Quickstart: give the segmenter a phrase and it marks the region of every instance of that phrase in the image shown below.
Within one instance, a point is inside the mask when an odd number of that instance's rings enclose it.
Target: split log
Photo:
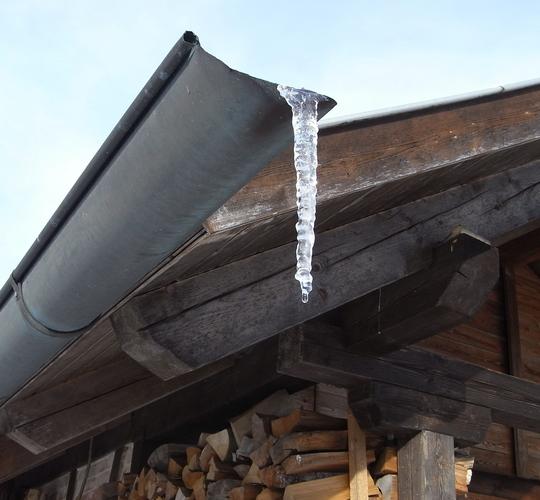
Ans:
[[[204,475],[203,475],[197,479],[193,486],[193,491],[192,495],[194,496],[195,500],[207,500],[206,484]]]
[[[252,414],[251,429],[251,433],[254,441],[258,443],[263,443],[272,433],[271,423],[275,416],[268,415],[264,415],[257,413]]]
[[[210,461],[209,465],[209,469],[206,477],[210,481],[218,481],[228,479],[237,479],[238,477],[234,469],[233,464],[223,462],[216,457],[213,457]]]
[[[245,412],[229,421],[231,429],[237,444],[241,443],[243,437],[250,435],[251,431],[252,415],[256,413],[283,416],[288,414],[295,408],[299,406],[299,401],[290,396],[286,390],[279,390],[263,400],[256,405]]]
[[[236,459],[241,458],[249,459],[250,454],[257,448],[258,443],[253,439],[247,436],[244,436],[241,441],[239,446],[235,453]]]
[[[258,466],[254,463],[252,463],[248,472],[242,481],[242,484],[246,485],[247,484],[263,484],[261,479],[260,470]]]
[[[337,475],[336,473],[328,472],[313,472],[304,474],[292,475],[288,475],[280,465],[273,465],[260,470],[260,476],[263,484],[269,488],[282,489],[286,488],[289,485],[304,482],[322,479]]]
[[[270,435],[263,443],[263,444],[250,454],[250,459],[260,468],[266,467],[272,463],[272,459],[270,455],[270,451],[278,439]]]
[[[230,492],[230,500],[255,500],[261,491],[263,489],[259,486],[255,485],[246,485],[233,488]]]
[[[206,500],[221,500],[229,498],[229,494],[231,490],[237,487],[241,486],[241,481],[234,479],[224,479],[208,484]]]
[[[286,474],[303,474],[311,472],[347,472],[349,464],[349,457],[348,452],[319,452],[321,453],[298,454],[292,455],[285,459],[281,464]]]
[[[205,471],[203,472],[208,472],[210,464],[210,462],[213,457],[217,457],[217,453],[214,450],[211,445],[207,443],[202,450],[200,454],[199,459],[200,470]]]
[[[281,500],[283,497],[283,493],[279,490],[273,490],[268,488],[264,488],[259,494],[256,498],[256,500]]]
[[[174,500],[177,495],[179,488],[180,487],[170,481],[167,481],[165,489],[165,500]]]
[[[468,486],[470,483],[472,476],[472,471],[474,464],[474,457],[464,456],[459,457],[457,455],[455,458],[455,474],[456,494],[468,494]]]
[[[291,454],[298,453],[316,451],[342,451],[347,449],[347,431],[312,431],[314,432],[295,433],[285,436],[278,440],[272,448],[270,452],[271,457],[274,464],[279,464]]]
[[[203,433],[200,433],[197,444],[197,447],[202,449],[207,443],[207,438],[210,434],[206,432],[201,432]]]
[[[184,465],[179,459],[170,457],[168,462],[167,471],[167,476],[172,479],[181,479],[182,472]],[[126,484],[124,478],[124,484]]]
[[[200,469],[199,458],[201,453],[201,449],[197,447],[187,447],[186,450],[187,465],[189,469],[193,471],[198,470],[202,470]]]
[[[221,461],[226,461],[231,458],[233,446],[230,434],[228,429],[223,429],[222,431],[212,434],[208,435],[206,439],[208,443],[216,453]]]
[[[379,455],[373,469],[373,475],[377,477],[390,474],[398,474],[397,452],[397,448],[390,446],[385,446]]]
[[[346,424],[344,420],[330,417],[313,412],[300,409],[295,409],[292,413],[284,417],[274,419],[271,423],[271,431],[274,436],[281,437],[287,434],[300,431],[321,430],[342,430],[346,428]]]
[[[291,485],[286,488],[283,496],[284,500],[327,500],[330,498],[333,500],[349,500],[350,496],[349,487],[349,479],[347,474],[321,479]]]
[[[24,497],[24,500],[39,500],[42,498],[42,494],[39,489],[38,489],[32,488],[34,489],[30,489],[26,490]]]
[[[242,479],[244,479],[247,475],[249,471],[251,466],[248,464],[238,464],[234,466],[234,470],[238,476]]]
[[[376,485],[382,496],[382,500],[398,500],[398,476],[395,474],[388,474],[381,477],[377,480]]]
[[[190,489],[193,489],[196,482],[202,477],[204,477],[204,473],[201,471],[191,471],[188,467],[184,467],[182,474],[182,480],[186,487]]]

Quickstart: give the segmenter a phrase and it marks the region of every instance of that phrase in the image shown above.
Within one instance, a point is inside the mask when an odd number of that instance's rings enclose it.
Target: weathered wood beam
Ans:
[[[511,160],[524,153],[506,151],[502,160],[497,161],[492,155],[511,146],[525,145],[540,138],[540,90],[536,87],[525,92],[499,95],[489,99],[456,103],[452,105],[364,120],[352,125],[321,130],[319,139],[318,212],[322,214],[328,201],[341,197],[341,204],[335,205],[329,218],[339,216],[345,206],[366,215],[408,202],[411,196],[424,197],[483,176],[499,172],[517,164]],[[272,162],[257,176],[208,219],[205,226],[211,233],[297,209],[294,186],[295,175],[292,163],[293,151],[286,151]],[[318,222],[324,224],[325,216]]]
[[[487,243],[465,232],[460,232],[440,247],[436,248],[433,262],[428,268],[382,288],[344,306],[338,312],[349,339],[349,347],[357,352],[366,353],[384,353],[406,346],[470,320],[483,303],[497,282],[499,274],[498,252]]]
[[[369,489],[368,476],[368,465],[366,453],[366,437],[365,433],[359,426],[357,420],[350,410],[347,416],[348,444],[349,480],[350,500],[363,500],[367,498]]]
[[[476,365],[451,359],[417,348],[406,348],[380,356],[351,353],[340,340],[343,336],[342,330],[327,325],[307,324],[280,334],[280,350],[278,369],[281,373],[315,382],[323,382],[346,387],[353,387],[366,379],[398,386],[490,409],[493,422],[535,431],[540,431],[540,384],[481,368]]]
[[[5,434],[20,426],[51,414],[56,413],[94,399],[107,393],[122,390],[127,386],[139,387],[143,380],[147,379],[156,380],[154,376],[129,357],[124,356],[124,358],[92,370],[26,398],[13,400],[0,408],[0,434]]]
[[[410,437],[419,431],[426,430],[452,436],[462,446],[466,446],[479,443],[483,441],[488,428],[491,423],[491,411],[487,408],[390,384],[378,382],[366,382],[355,387],[349,391],[349,404],[362,428],[396,436],[401,438]]]
[[[37,455],[87,435],[94,430],[105,429],[118,424],[118,418],[127,416],[134,411],[189,386],[223,371],[233,365],[232,360],[223,360],[178,378],[165,382],[155,377],[148,377],[113,390],[40,418],[29,418],[28,414],[33,413],[27,409],[35,406],[35,400],[42,400],[44,395],[40,394],[16,402],[18,412],[10,413],[9,404],[5,410],[10,420],[10,429],[6,436]],[[78,380],[67,382],[66,386],[78,386]],[[18,413],[20,420],[15,417]],[[59,404],[63,406],[60,398]]]
[[[171,351],[181,362],[180,368],[201,366],[226,356],[377,289],[426,268],[432,261],[432,249],[448,238],[457,226],[462,226],[497,245],[523,225],[540,222],[540,169],[537,164],[530,164],[393,209],[318,235],[314,260],[315,284],[308,304],[301,304],[297,284],[294,279],[294,244],[284,246],[134,298],[112,316],[138,317],[133,323],[156,343]],[[157,373],[158,358],[148,357],[144,366]]]
[[[456,498],[455,481],[454,446],[454,441],[452,437],[428,431],[422,431],[401,446],[398,452],[398,491],[400,500],[433,500],[440,499],[451,500]]]
[[[469,490],[471,492],[494,496],[494,497],[515,500],[535,500],[540,498],[540,481],[528,480],[489,473],[474,470]]]
[[[519,377],[523,376],[521,349],[521,341],[519,319],[519,313],[516,292],[516,288],[514,268],[512,263],[506,262],[503,266],[503,285],[505,312],[507,343],[509,373],[514,376]],[[521,429],[517,428],[513,428],[514,443],[514,462],[517,476],[523,478],[528,478],[528,468],[527,464],[529,456],[525,432]]]
[[[105,454],[128,442],[143,439],[151,439],[207,416],[220,409],[221,417],[226,416],[226,412],[238,413],[246,408],[237,406],[239,402],[247,401],[246,407],[261,398],[261,391],[275,390],[276,385],[283,387],[295,381],[276,373],[277,341],[271,340],[249,350],[235,361],[230,367],[184,388],[133,412],[128,419],[120,419],[110,423],[110,430],[105,432],[101,427],[88,428],[80,439],[73,436],[80,436],[80,429],[64,428],[66,413],[62,412],[38,419],[39,425],[23,425],[17,429],[20,435],[27,432],[27,439],[48,450],[36,455],[5,436],[0,436],[0,483],[58,457],[53,473],[59,474],[78,464],[84,463],[87,457],[85,446],[79,444],[90,436],[96,436],[95,443],[96,454]],[[98,399],[92,407],[89,402],[73,407],[81,412],[69,413],[85,426],[84,414],[89,408],[94,416],[105,410]],[[201,393],[205,398],[205,405],[200,405]],[[42,429],[48,429],[43,436]]]

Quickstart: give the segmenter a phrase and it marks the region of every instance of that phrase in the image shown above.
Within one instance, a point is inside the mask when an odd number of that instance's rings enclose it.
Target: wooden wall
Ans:
[[[494,370],[508,372],[507,336],[503,287],[500,283],[490,295],[488,300],[471,322],[425,340],[418,344],[422,347]],[[540,383],[540,279],[527,264],[515,265],[515,281],[520,329],[522,376]],[[476,461],[475,469],[505,475],[515,475],[513,429],[497,424],[492,424],[485,441],[473,450]],[[540,434],[521,431],[524,436],[523,442],[526,449],[527,477],[540,478]]]
[[[477,313],[470,323],[461,325],[448,331],[422,341],[418,345],[443,355],[447,355],[491,369],[507,373],[507,349],[504,298],[502,285],[498,284],[492,292],[484,305]],[[475,460],[475,469],[499,474],[514,475],[513,433],[511,428],[498,424],[492,424],[484,442],[472,450]]]
[[[519,376],[540,383],[540,278],[527,263],[520,263],[513,266],[515,282],[515,293],[519,331]],[[517,452],[521,453],[523,473],[527,478],[540,479],[540,434],[520,430],[519,444],[522,449]]]

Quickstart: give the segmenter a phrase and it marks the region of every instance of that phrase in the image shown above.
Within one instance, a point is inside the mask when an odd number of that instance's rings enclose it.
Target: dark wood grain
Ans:
[[[278,370],[282,373],[316,382],[322,382],[351,387],[368,379],[391,384],[491,409],[494,422],[534,431],[540,430],[540,384],[481,368],[475,365],[447,358],[416,348],[407,348],[380,356],[362,355],[350,352],[339,343],[338,337],[340,332],[328,325],[314,324],[296,328],[280,335],[280,354]]]
[[[428,431],[422,431],[402,445],[398,451],[398,490],[400,500],[451,500],[456,498],[454,462],[454,441],[452,437]]]
[[[367,120],[348,127],[327,129],[320,134],[319,147],[318,196],[324,221],[324,204],[337,197],[353,194],[357,200],[383,186],[393,194],[386,198],[399,200],[406,190],[415,190],[417,198],[426,196],[481,176],[503,170],[503,161],[494,161],[480,165],[479,159],[511,146],[540,139],[540,91],[535,88],[520,94],[497,96],[485,102],[462,102],[446,108],[423,110],[414,114],[390,116],[378,121]],[[286,151],[277,158],[206,221],[205,226],[213,232],[248,223],[296,209],[295,172],[292,163],[292,151]],[[333,204],[334,214],[345,207]],[[368,216],[370,206],[376,198],[364,205]],[[467,162],[475,164],[472,172],[467,166]],[[403,179],[414,181],[402,183]]]
[[[431,250],[448,238],[456,226],[463,226],[485,239],[498,242],[521,226],[540,219],[540,170],[535,163],[501,175],[495,176],[430,197],[318,235],[314,260],[315,286],[308,304],[301,304],[294,276],[294,245],[278,248],[212,271],[212,275],[201,276],[138,296],[125,306],[134,309],[144,330],[154,341],[168,349],[185,364],[196,367],[228,355],[294,325],[312,318],[387,284],[419,271],[431,262]]]
[[[362,428],[396,436],[401,438],[412,435],[421,430],[426,430],[451,436],[462,446],[466,446],[482,442],[491,422],[491,413],[489,409],[455,400],[389,384],[370,381],[359,385],[349,390],[349,404]]]
[[[453,260],[446,261],[436,256],[429,268],[377,290],[360,299],[350,302],[335,313],[341,315],[341,322],[349,337],[350,348],[357,352],[370,353],[383,353],[409,345],[470,320],[483,303],[498,280],[498,253],[483,242],[485,252],[478,248],[479,255],[475,255],[474,244],[474,237],[462,233],[455,238],[451,238],[443,247],[452,249]]]

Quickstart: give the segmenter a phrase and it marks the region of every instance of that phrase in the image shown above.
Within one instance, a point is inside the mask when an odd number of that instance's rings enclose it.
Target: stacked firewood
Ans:
[[[362,472],[362,481],[367,481],[369,499],[394,500],[398,498],[398,466],[397,449],[391,436],[385,438],[363,433],[349,414],[343,394],[321,394],[320,398],[309,397],[309,391],[318,390],[313,388],[291,395],[284,391],[279,391],[230,421],[227,427],[218,432],[201,434],[197,444],[192,446],[179,446],[162,458],[159,466],[149,459],[149,465],[137,474],[124,474],[122,482],[105,484],[100,498],[111,498],[135,500],[224,500],[314,500],[359,498],[352,494],[353,483],[350,479],[355,467]],[[458,494],[466,495],[473,462],[468,456],[456,457],[456,490]]]

